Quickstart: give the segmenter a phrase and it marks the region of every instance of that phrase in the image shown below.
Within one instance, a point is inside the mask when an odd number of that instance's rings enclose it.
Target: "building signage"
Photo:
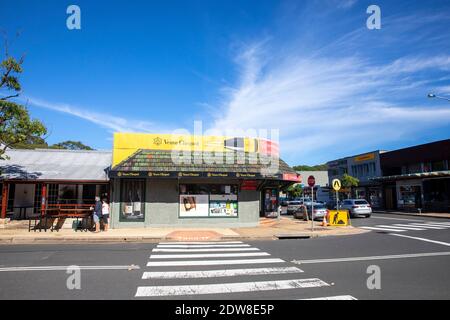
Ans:
[[[199,152],[233,152],[237,151],[261,154],[264,155],[279,156],[279,147],[278,143],[267,139],[226,136],[185,135],[181,134],[156,134],[134,133],[114,133],[113,154],[113,160],[112,167],[115,167],[138,151],[143,149],[150,150],[158,150],[171,151],[173,150]]]
[[[179,172],[178,175],[178,177],[202,177],[202,173],[200,172]]]
[[[302,176],[295,173],[287,173],[282,175],[282,179],[286,181],[301,182],[302,182]]]
[[[360,162],[364,161],[373,160],[375,159],[375,153],[368,153],[370,154],[359,155],[361,156],[354,157],[354,162]]]
[[[295,174],[289,175],[265,175],[258,173],[215,172],[174,172],[152,171],[138,171],[140,172],[132,171],[109,171],[109,177],[114,178],[183,178],[227,178],[250,179],[282,179],[288,181],[301,181],[301,177],[297,178]]]

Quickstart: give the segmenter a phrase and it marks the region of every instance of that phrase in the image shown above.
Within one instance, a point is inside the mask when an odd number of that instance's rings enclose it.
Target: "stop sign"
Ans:
[[[311,175],[312,176],[309,176],[307,181],[309,186],[312,187],[314,187],[315,183],[315,177]]]

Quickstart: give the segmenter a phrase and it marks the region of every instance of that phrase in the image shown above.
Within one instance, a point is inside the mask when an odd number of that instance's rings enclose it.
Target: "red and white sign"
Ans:
[[[253,180],[245,180],[242,182],[241,189],[242,190],[248,190],[253,191],[257,190],[257,181]]]
[[[311,175],[310,177],[309,175],[307,182],[310,187],[314,187],[315,183],[315,177]]]
[[[301,175],[293,173],[286,173],[284,174],[282,179],[286,181],[290,181],[297,182],[301,183],[302,181]]]

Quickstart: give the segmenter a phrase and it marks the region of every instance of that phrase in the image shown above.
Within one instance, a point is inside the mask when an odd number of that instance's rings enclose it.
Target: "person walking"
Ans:
[[[102,204],[102,216],[104,228],[104,231],[108,231],[109,215],[110,211],[110,207],[106,199],[103,199]]]
[[[93,232],[97,233],[100,232],[100,218],[102,215],[102,204],[100,200],[100,197],[96,196],[95,199],[95,204],[93,214],[93,220],[95,224],[95,231]]]

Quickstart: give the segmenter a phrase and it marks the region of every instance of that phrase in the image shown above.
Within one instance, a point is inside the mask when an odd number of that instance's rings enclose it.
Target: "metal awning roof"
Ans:
[[[35,149],[33,150],[9,150],[5,153],[10,159],[0,161],[1,180],[28,180],[51,181],[57,180],[78,181],[109,181],[106,170],[111,166],[112,154],[110,151],[99,151],[44,149]]]

